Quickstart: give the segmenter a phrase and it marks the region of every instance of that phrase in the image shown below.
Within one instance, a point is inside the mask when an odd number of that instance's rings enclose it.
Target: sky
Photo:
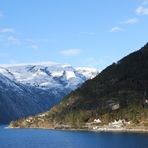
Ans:
[[[35,63],[45,63],[49,61],[65,64],[70,64],[76,67],[93,67],[102,70],[107,66],[145,45],[148,41],[148,0],[0,0],[0,64],[10,64]]]

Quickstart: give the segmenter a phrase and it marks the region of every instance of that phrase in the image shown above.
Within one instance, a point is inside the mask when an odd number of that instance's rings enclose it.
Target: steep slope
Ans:
[[[125,57],[116,63],[114,63],[102,71],[98,76],[91,80],[86,81],[81,87],[76,90],[72,92],[66,97],[62,100],[60,104],[52,108],[50,111],[35,117],[31,117],[30,123],[25,120],[16,122],[12,125],[16,126],[29,127],[55,127],[65,125],[75,127],[79,127],[82,125],[93,122],[94,120],[99,118],[102,124],[107,124],[114,120],[123,119],[127,121],[130,121],[135,124],[139,124],[147,127],[148,123],[148,98],[147,94],[148,88],[148,43],[143,48]]]
[[[56,104],[66,95],[78,87],[88,79],[96,75],[97,74],[97,70],[92,69],[92,76],[91,74],[87,76],[82,74],[72,67],[67,65],[57,64],[52,64],[48,65],[29,65],[5,67],[0,67],[0,123],[7,123],[13,120],[14,120],[46,111]]]
[[[4,76],[5,75],[0,74],[0,123],[7,123],[13,120],[20,119],[18,118],[24,117],[30,115],[34,115],[38,113],[42,112],[48,109],[54,105],[51,105],[55,103],[54,100],[50,99],[50,100],[47,98],[52,97],[51,94],[43,92],[40,90],[36,88],[30,87],[20,84],[16,83],[13,81]]]

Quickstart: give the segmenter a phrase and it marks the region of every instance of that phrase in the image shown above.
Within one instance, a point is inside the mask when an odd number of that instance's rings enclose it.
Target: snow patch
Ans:
[[[66,77],[68,81],[70,79],[76,77],[75,73],[72,71],[66,71]]]
[[[63,75],[64,71],[59,71],[61,72],[53,72],[52,71],[51,76],[55,77],[59,77]]]

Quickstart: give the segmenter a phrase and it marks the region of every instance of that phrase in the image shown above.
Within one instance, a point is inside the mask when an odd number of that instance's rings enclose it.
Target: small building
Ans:
[[[147,92],[145,90],[144,95],[143,102],[143,106],[144,108],[148,107],[148,101]]]
[[[116,110],[120,108],[120,104],[118,103],[113,105],[112,106],[112,110]]]
[[[109,126],[113,128],[119,128],[124,126],[124,121],[120,120],[116,121],[116,120],[113,122],[109,123]]]
[[[99,119],[94,119],[94,122],[97,123],[101,123],[101,120]]]

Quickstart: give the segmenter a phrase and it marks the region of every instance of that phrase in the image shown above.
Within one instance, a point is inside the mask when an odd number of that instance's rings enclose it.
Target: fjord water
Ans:
[[[0,148],[148,148],[148,134],[125,133],[105,133],[101,132],[101,133],[97,132],[93,132],[75,131],[62,131],[54,130],[34,129],[7,129],[3,127],[5,126],[1,126],[0,129]]]

